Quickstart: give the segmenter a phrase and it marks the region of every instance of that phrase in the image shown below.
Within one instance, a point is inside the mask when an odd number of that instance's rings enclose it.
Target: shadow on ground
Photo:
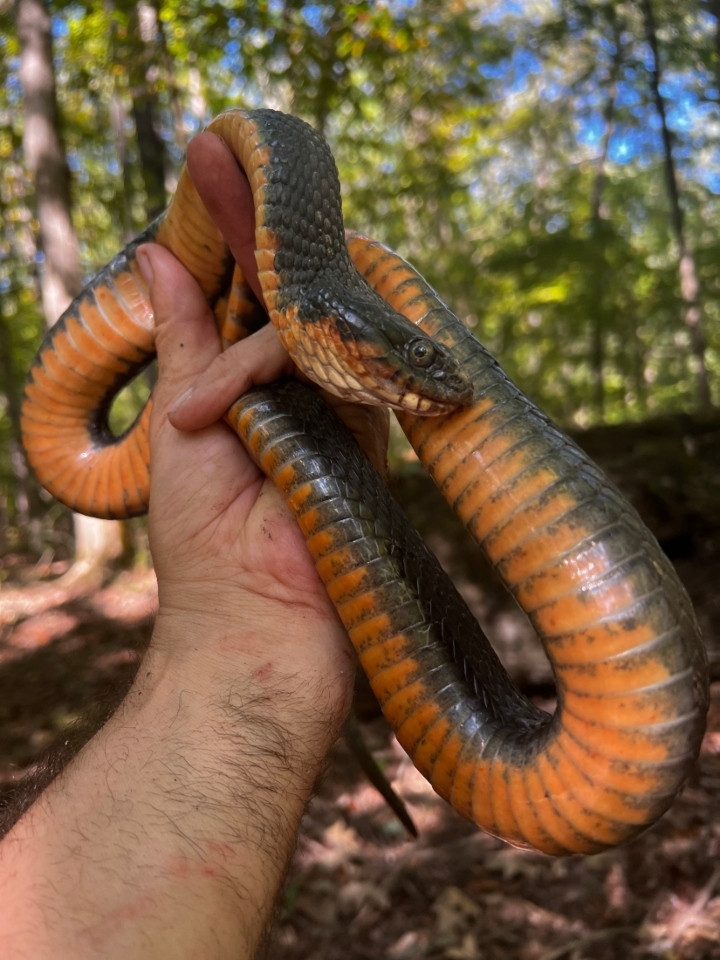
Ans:
[[[326,777],[307,814],[267,955],[272,960],[413,960],[420,957],[471,960],[720,960],[720,683],[716,681],[701,759],[683,795],[655,828],[623,848],[586,859],[556,860],[512,849],[468,826],[434,795],[409,762],[365,697],[363,701],[364,731],[398,793],[404,798],[421,833],[413,843],[365,779],[347,748],[340,742]],[[131,682],[151,633],[157,590],[152,572],[124,573],[107,588],[88,596],[63,597],[52,585],[22,586],[24,558],[5,557],[6,584],[0,602],[14,589],[23,601],[0,629],[0,802],[9,803],[22,789],[22,779],[38,772],[45,750],[81,741],[98,716],[107,715]],[[659,537],[690,592],[704,630],[716,680],[720,681],[720,514],[717,428],[677,418],[650,430],[632,427],[592,432],[585,444],[629,495]],[[526,620],[475,552],[461,537],[456,523],[424,476],[411,471],[396,484],[413,520],[451,573],[518,684],[542,706],[553,709],[552,675]]]

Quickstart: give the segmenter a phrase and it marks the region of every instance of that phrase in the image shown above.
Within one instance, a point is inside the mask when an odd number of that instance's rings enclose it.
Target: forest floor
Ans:
[[[714,680],[708,727],[699,761],[683,794],[656,827],[622,848],[585,859],[556,860],[511,848],[473,829],[437,798],[405,757],[384,723],[362,699],[363,732],[397,792],[404,798],[421,836],[412,842],[365,778],[344,742],[337,745],[326,775],[305,816],[296,853],[266,953],[271,960],[413,960],[420,957],[471,960],[720,960],[720,501],[717,492],[720,427],[674,420],[672,429],[612,428],[584,437],[585,444],[634,501],[666,548],[691,594],[706,637]],[[14,804],[26,778],[42,774],[47,749],[72,751],[88,729],[116,703],[131,682],[149,638],[158,598],[152,571],[124,572],[99,592],[66,594],[48,579],[66,569],[60,561],[41,571],[26,556],[7,554],[0,563],[0,803]],[[458,533],[454,519],[439,506],[433,487],[411,469],[397,484],[399,496],[488,632],[515,681],[542,706],[553,709],[552,676],[526,620]]]

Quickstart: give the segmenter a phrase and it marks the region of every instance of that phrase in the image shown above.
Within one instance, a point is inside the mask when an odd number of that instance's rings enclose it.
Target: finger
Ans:
[[[215,134],[205,132],[192,139],[187,152],[187,167],[199,195],[217,227],[221,231],[245,277],[260,303],[264,303],[262,291],[258,278],[255,256],[255,220],[253,195],[247,178],[225,143]]]
[[[156,333],[156,348],[158,359],[158,383],[154,392],[155,403],[160,413],[165,412],[220,352],[220,344],[213,317],[200,288],[194,279],[168,251],[154,243],[138,247],[137,260],[148,284],[154,314]]]
[[[151,519],[162,514],[169,498],[173,503],[174,516],[182,516],[201,491],[205,502],[212,502],[217,514],[259,478],[260,474],[237,440],[223,423],[191,435],[178,432],[168,423],[167,412],[221,351],[213,316],[196,281],[168,251],[154,243],[138,247],[137,260],[148,285],[155,318],[158,365],[158,381],[153,391],[154,404],[151,423],[152,471]],[[202,519],[202,511],[195,500],[193,520]]]
[[[183,396],[182,402],[169,411],[170,422],[179,430],[196,430],[217,421],[238,398],[254,385],[266,384],[284,375],[291,375],[295,367],[281,343],[274,327],[266,326],[256,333],[234,345],[214,359],[208,368],[194,381],[191,392]]]

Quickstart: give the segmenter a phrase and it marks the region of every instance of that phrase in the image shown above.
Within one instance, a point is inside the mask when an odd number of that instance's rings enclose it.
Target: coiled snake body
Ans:
[[[345,242],[335,164],[324,141],[301,121],[270,111],[230,111],[209,126],[227,142],[249,179],[255,201],[257,262],[267,311],[297,363],[316,381],[339,395],[391,404],[422,462],[531,620],[549,656],[557,680],[558,708],[550,717],[517,692],[457,592],[388,494],[380,478],[320,399],[295,381],[251,391],[233,405],[226,417],[292,508],[384,713],[417,767],[463,816],[512,843],[558,855],[595,852],[637,834],[665,811],[684,782],[699,747],[707,706],[707,672],[703,645],[688,597],[663,553],[638,516],[592,462],[520,393],[485,350],[413,269],[381,244],[356,236]],[[43,341],[29,376],[23,411],[24,447],[41,482],[68,507],[100,517],[128,517],[145,511],[149,496],[148,405],[125,436],[112,437],[106,414],[116,392],[153,354],[153,315],[133,253],[140,242],[153,239],[169,248],[196,277],[216,312],[225,346],[262,323],[237,267],[231,282],[228,250],[184,171],[168,213],[97,275]]]

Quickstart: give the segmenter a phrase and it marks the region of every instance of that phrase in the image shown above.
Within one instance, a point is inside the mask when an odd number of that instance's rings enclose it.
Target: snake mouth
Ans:
[[[342,398],[369,404],[381,404],[425,416],[449,413],[472,400],[473,388],[449,349],[428,337],[416,326],[391,308],[372,291],[343,292],[335,297],[325,287],[322,292],[303,296],[299,302],[284,307],[278,328],[282,341],[301,370],[322,387]]]

